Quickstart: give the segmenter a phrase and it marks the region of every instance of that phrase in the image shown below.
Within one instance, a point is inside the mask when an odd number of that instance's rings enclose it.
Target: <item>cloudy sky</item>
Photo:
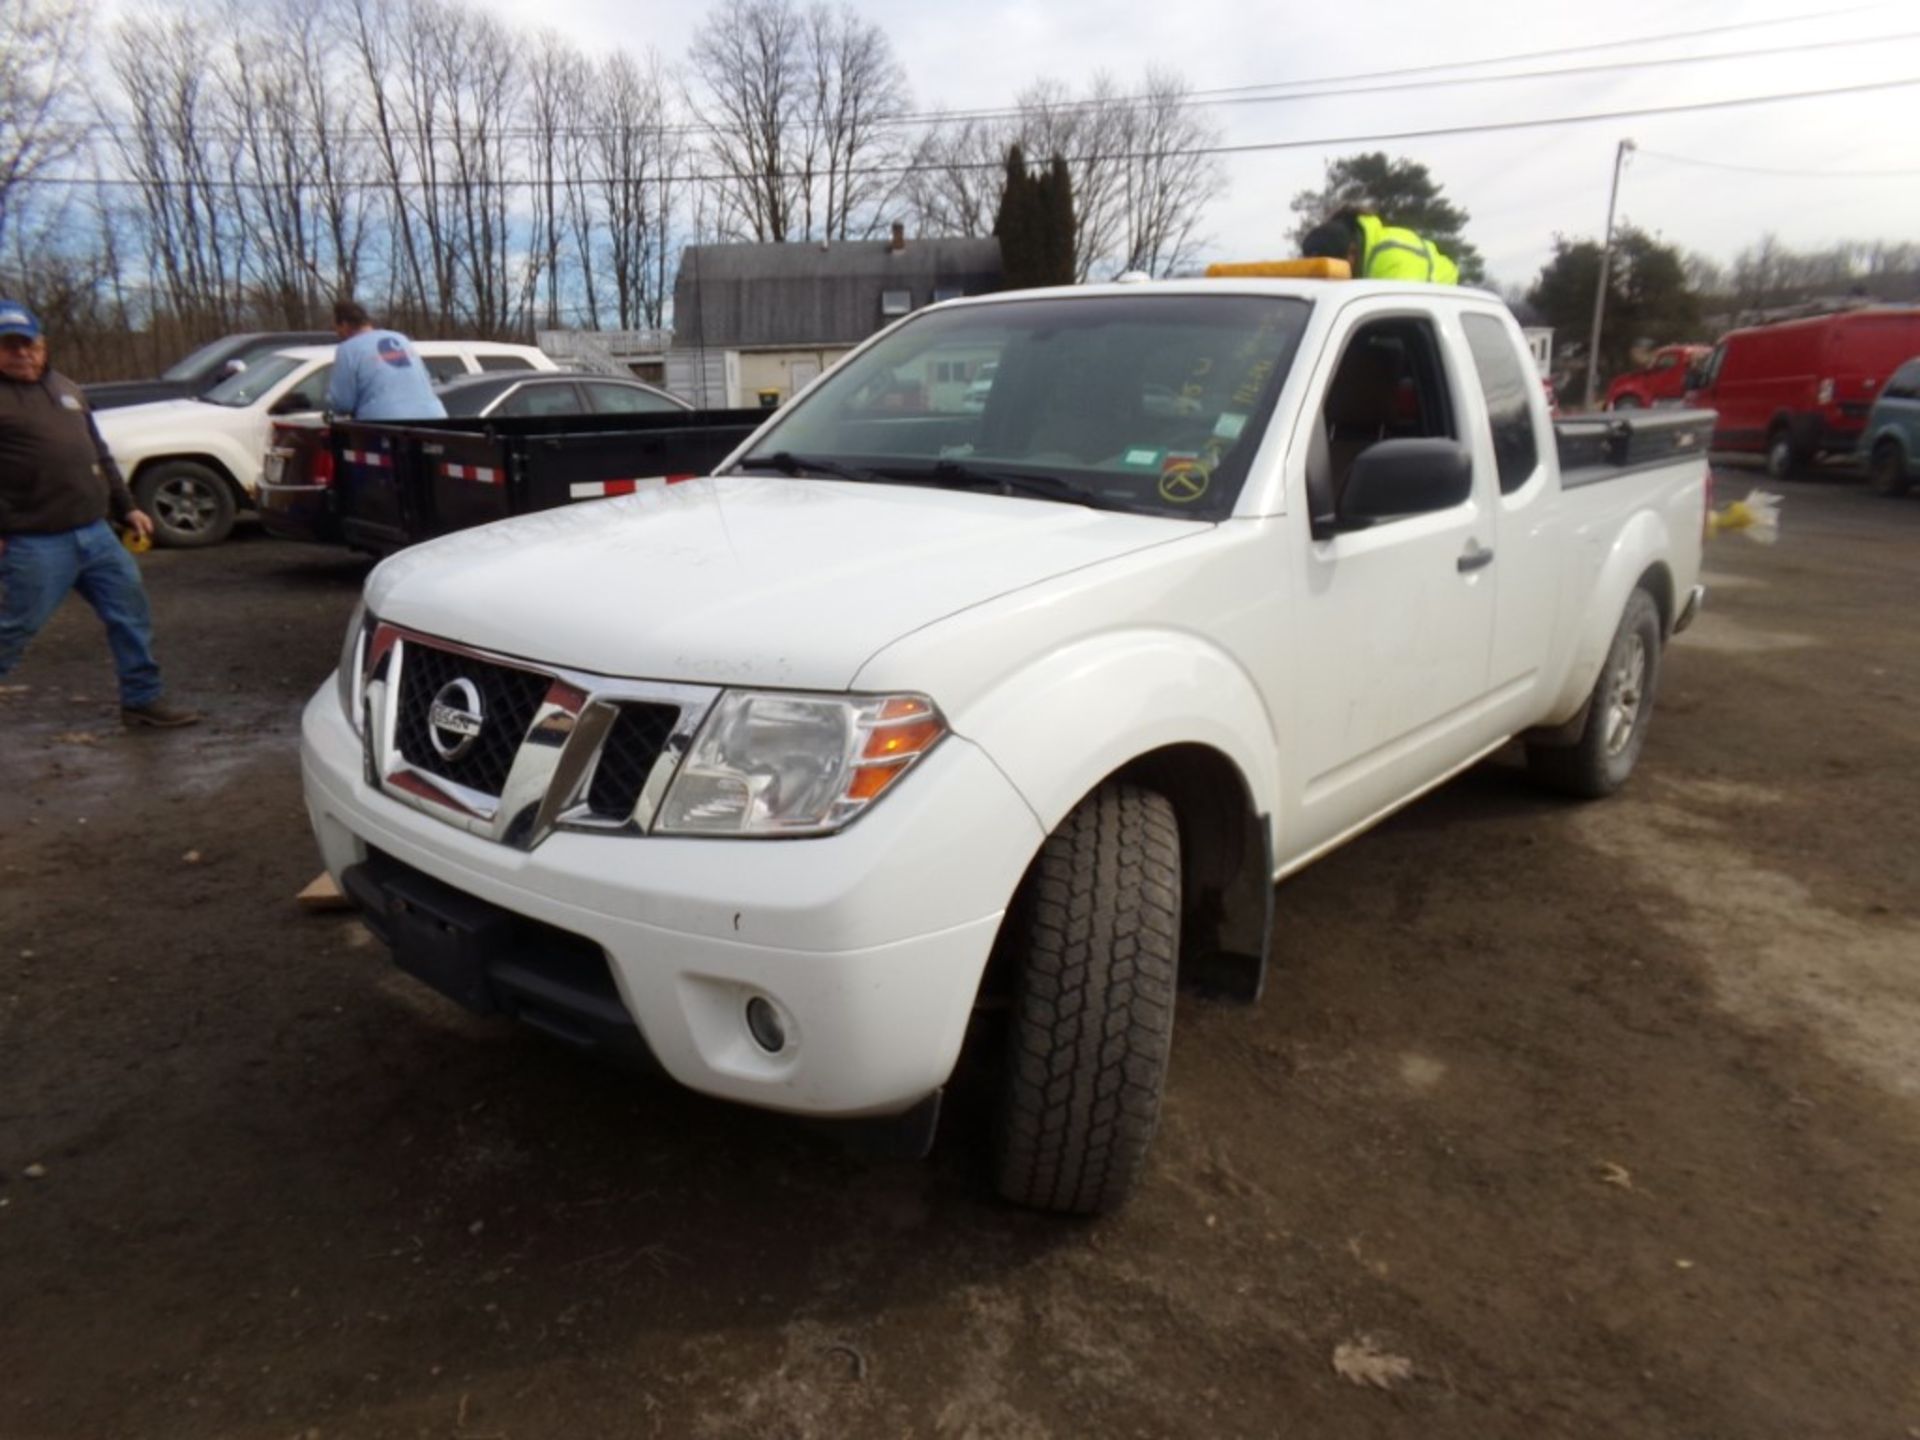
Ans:
[[[1220,105],[1211,109],[1231,145],[1296,145],[1227,157],[1230,190],[1206,216],[1214,255],[1252,259],[1284,253],[1293,193],[1320,180],[1325,159],[1363,147],[1346,138],[1630,110],[1908,80],[1912,86],[1765,105],[1370,144],[1422,160],[1473,218],[1469,231],[1499,282],[1524,284],[1547,258],[1554,234],[1597,235],[1603,226],[1615,143],[1628,136],[1639,145],[1622,183],[1621,215],[1673,242],[1726,260],[1768,231],[1794,248],[1873,238],[1920,242],[1920,7],[1907,0],[1832,4],[1811,15],[1788,0],[1727,0],[1684,7],[1656,0],[1612,0],[1606,5],[1481,0],[1234,4],[1221,0],[1051,0],[1046,5],[1009,0],[855,0],[854,8],[889,32],[920,109],[1005,106],[1031,81],[1047,76],[1079,89],[1099,70],[1136,83],[1149,63],[1177,68],[1196,91],[1285,84],[1627,41],[1623,46],[1352,84],[1378,85],[1600,66],[1622,67],[1507,81]],[[707,7],[661,0],[473,0],[518,25],[555,28],[596,53],[616,46],[679,61]],[[1769,50],[1711,62],[1700,56]]]

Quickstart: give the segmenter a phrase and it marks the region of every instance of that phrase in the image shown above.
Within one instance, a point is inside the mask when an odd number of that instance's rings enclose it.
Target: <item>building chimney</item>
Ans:
[[[906,242],[904,224],[900,222],[893,222],[891,229],[891,237],[890,250],[896,252],[904,250]]]

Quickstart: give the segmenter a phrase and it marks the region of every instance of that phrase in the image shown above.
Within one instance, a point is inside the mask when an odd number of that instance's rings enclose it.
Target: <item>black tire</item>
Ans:
[[[1877,446],[1872,453],[1868,468],[1869,488],[1876,494],[1889,497],[1898,497],[1907,493],[1912,483],[1904,456],[1898,444],[1888,441]]]
[[[191,461],[172,461],[160,463],[141,473],[133,488],[138,505],[154,520],[156,543],[173,548],[201,548],[221,543],[232,530],[236,509],[232,488],[224,476],[207,466]]]
[[[1656,603],[1645,590],[1637,588],[1629,599],[1588,704],[1585,723],[1578,741],[1569,747],[1528,745],[1527,760],[1530,774],[1548,786],[1582,798],[1598,799],[1615,793],[1626,783],[1643,748],[1657,688],[1662,652],[1662,624]]]
[[[1786,426],[1777,426],[1768,434],[1765,455],[1765,472],[1771,478],[1777,480],[1787,479],[1802,465],[1803,459],[1793,443],[1790,431]]]
[[[1045,842],[1014,903],[1011,955],[1017,966],[1016,993],[1007,1040],[997,1136],[997,1188],[1004,1197],[1020,1205],[1066,1214],[1096,1214],[1121,1205],[1137,1181],[1157,1123],[1169,1060],[1180,927],[1180,841],[1175,815],[1165,796],[1129,784],[1109,782],[1082,801]]]

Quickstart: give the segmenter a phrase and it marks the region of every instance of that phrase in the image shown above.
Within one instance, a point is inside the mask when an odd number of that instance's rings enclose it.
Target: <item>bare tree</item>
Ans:
[[[1165,274],[1188,262],[1197,247],[1204,208],[1225,189],[1225,174],[1217,162],[1198,152],[1217,142],[1219,127],[1193,105],[1187,81],[1172,71],[1149,70],[1139,93],[1125,93],[1109,75],[1096,75],[1085,95],[1078,97],[1057,81],[1039,80],[1020,95],[1015,114],[997,123],[972,119],[933,123],[916,148],[902,198],[925,232],[977,236],[990,234],[1001,187],[1003,158],[1012,143],[1031,156],[1063,155],[1070,165],[1076,222],[1074,277],[1083,282],[1097,273],[1138,268]]]
[[[577,109],[576,99],[587,79],[587,67],[576,49],[553,32],[543,32],[527,63],[527,160],[533,203],[532,238],[545,294],[543,324],[550,329],[560,325],[561,252],[563,231],[566,227],[568,145]]]
[[[589,125],[597,146],[593,160],[600,178],[598,200],[607,243],[606,271],[612,285],[618,329],[657,327],[662,323],[668,295],[671,244],[682,173],[688,158],[684,131],[669,112],[669,93],[657,57],[649,56],[644,68],[623,54],[610,57],[598,70]]]
[[[86,139],[87,129],[81,106],[81,62],[88,36],[85,9],[75,0],[0,0],[0,245],[4,245],[9,224],[37,178],[74,155]]]
[[[912,150],[901,189],[901,204],[922,234],[981,238],[991,234],[1004,180],[1003,165],[1007,146],[1006,127],[971,117],[929,125]]]
[[[909,104],[906,80],[883,30],[847,9],[818,4],[803,12],[790,0],[725,0],[697,33],[689,56],[695,92],[691,106],[706,124],[708,160],[717,172],[715,207],[721,232],[751,240],[845,239],[878,229],[882,203],[895,186],[884,174],[902,150],[897,123]]]
[[[232,201],[239,181],[234,131],[216,79],[214,51],[205,31],[185,14],[134,16],[117,26],[109,52],[109,66],[125,94],[143,98],[110,128],[115,148],[141,199],[145,247],[154,276],[177,316],[192,330],[229,326],[240,309],[240,280],[248,244],[244,228],[235,223]]]
[[[703,102],[694,107],[710,125],[709,158],[722,175],[715,186],[720,226],[740,238],[766,242],[805,237],[796,225],[802,177],[812,168],[797,121],[806,82],[801,50],[804,25],[790,0],[724,0],[696,33],[688,59]]]
[[[880,203],[898,184],[883,173],[904,151],[896,124],[908,105],[907,83],[884,31],[843,5],[834,10],[818,4],[806,16],[805,41],[808,80],[805,126],[809,139],[804,151],[812,160],[806,193],[805,236],[837,240],[873,233],[881,224]]]
[[[1118,225],[1119,268],[1165,275],[1190,261],[1197,244],[1205,206],[1225,189],[1225,175],[1216,159],[1196,153],[1219,142],[1220,127],[1191,105],[1190,88],[1182,78],[1167,70],[1149,70],[1141,93],[1114,107],[1119,154],[1114,163],[1120,176],[1114,196]]]

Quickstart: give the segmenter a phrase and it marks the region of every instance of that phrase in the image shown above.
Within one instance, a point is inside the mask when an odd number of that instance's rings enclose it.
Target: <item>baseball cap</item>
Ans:
[[[23,304],[17,301],[0,299],[0,335],[20,336],[30,340],[38,340],[42,334],[41,326],[36,316]]]

